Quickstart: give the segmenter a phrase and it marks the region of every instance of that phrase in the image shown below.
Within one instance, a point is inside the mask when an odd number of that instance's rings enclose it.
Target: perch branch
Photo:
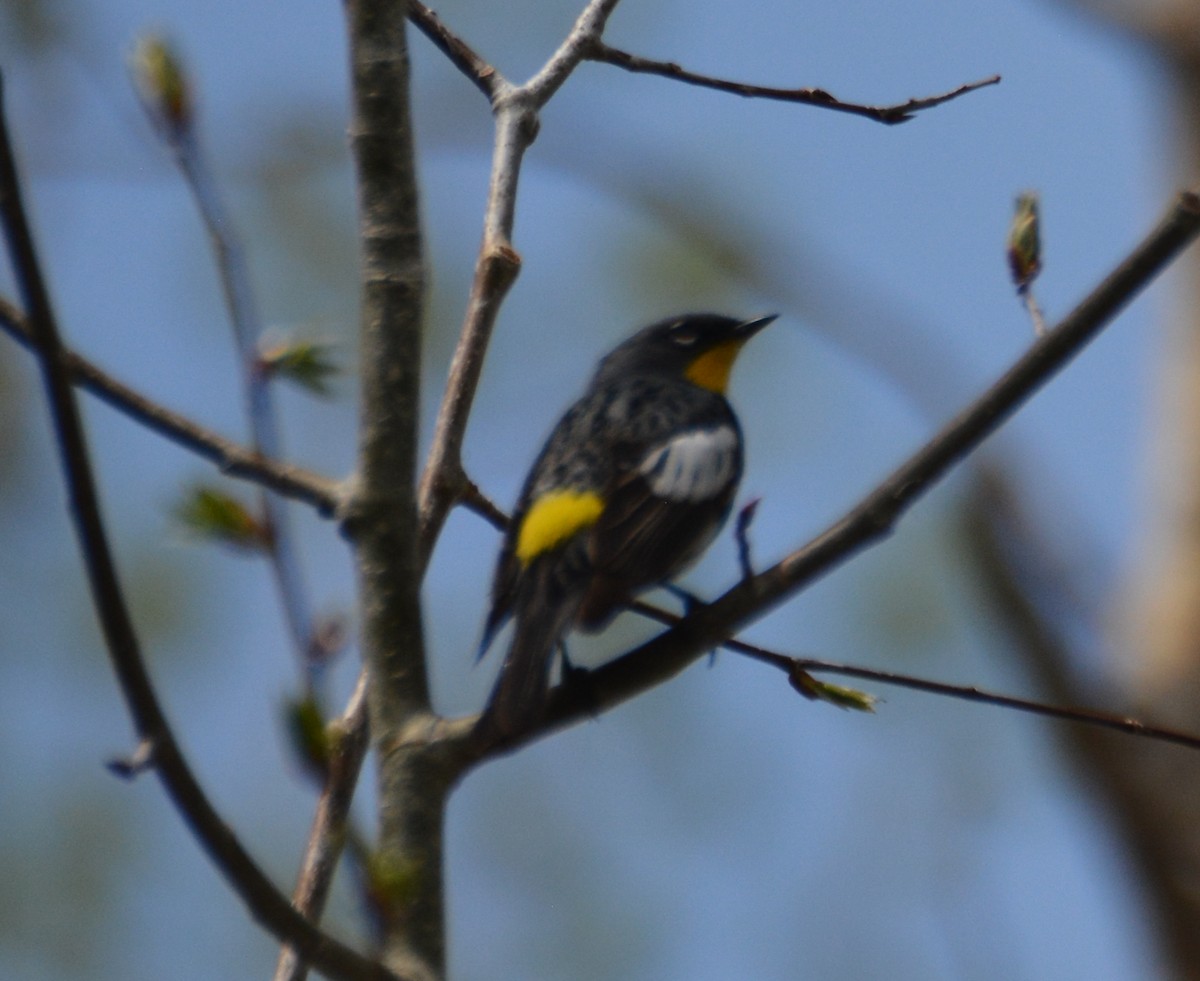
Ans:
[[[888,535],[905,511],[961,459],[992,433],[1110,322],[1128,302],[1200,234],[1200,199],[1194,191],[1180,194],[1163,220],[1114,271],[1068,316],[1034,344],[996,383],[948,424],[830,529],[770,568],[738,584],[710,605],[698,608],[660,636],[593,672],[587,698],[556,689],[543,722],[505,748],[534,739],[615,705],[679,673],[696,658],[866,546]],[[476,747],[478,753],[485,756],[490,747]]]

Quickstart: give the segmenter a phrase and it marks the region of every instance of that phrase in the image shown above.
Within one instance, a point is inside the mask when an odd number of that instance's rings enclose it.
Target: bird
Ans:
[[[671,581],[701,556],[727,520],[743,470],[743,436],[739,421],[726,396],[732,366],[745,343],[777,318],[776,313],[746,320],[712,313],[691,313],[663,319],[636,332],[602,358],[584,394],[559,419],[530,469],[509,523],[495,567],[490,602],[478,655],[481,659],[507,621],[515,621],[511,641],[478,727],[493,738],[508,738],[535,724],[545,712],[554,657],[571,630],[600,631],[639,593]]]

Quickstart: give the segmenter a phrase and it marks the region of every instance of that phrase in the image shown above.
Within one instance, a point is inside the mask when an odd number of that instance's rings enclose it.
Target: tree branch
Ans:
[[[391,750],[401,734],[432,719],[419,595],[421,574],[417,540],[416,463],[425,277],[409,98],[409,63],[405,25],[408,5],[402,0],[346,0],[353,112],[350,130],[359,202],[359,237],[361,245],[360,404],[358,470],[344,528],[354,548],[360,600],[361,646],[365,663],[372,736],[380,750],[378,761],[379,848],[371,872],[386,965],[424,980],[445,977],[443,858],[444,811],[451,780],[434,747],[409,744]]]
[[[964,410],[830,529],[770,568],[740,583],[711,604],[696,609],[672,628],[616,660],[593,671],[586,698],[561,688],[554,690],[543,722],[503,747],[475,747],[481,757],[498,748],[508,750],[616,705],[679,673],[699,656],[871,543],[886,536],[907,509],[962,458],[981,443],[1106,326],[1135,295],[1200,234],[1200,199],[1195,192],[1181,193],[1159,225],[1076,309],[1028,350],[991,388]]]
[[[469,483],[461,462],[461,447],[487,347],[501,304],[519,273],[520,258],[510,242],[517,186],[523,154],[536,137],[539,111],[584,58],[612,63],[632,71],[651,72],[694,84],[739,94],[810,104],[864,116],[886,123],[901,123],[919,112],[999,81],[998,75],[925,99],[913,99],[895,106],[866,106],[843,102],[818,89],[775,89],[726,81],[690,73],[676,65],[639,58],[604,44],[600,37],[617,0],[591,0],[568,37],[540,71],[524,85],[514,86],[421,3],[410,4],[410,18],[491,101],[497,121],[491,181],[484,225],[484,234],[460,339],[454,355],[420,489],[420,554],[426,562],[450,508],[469,494]]]
[[[612,65],[636,73],[652,74],[688,84],[749,98],[760,98],[809,105],[864,117],[888,125],[903,123],[911,119],[919,112],[945,103],[982,88],[997,84],[1002,80],[996,75],[962,85],[950,91],[930,97],[909,100],[895,105],[874,106],[845,102],[818,88],[779,88],[732,81],[694,73],[675,63],[648,59],[610,46],[597,39],[591,43],[586,55],[589,60]]]
[[[320,931],[293,908],[259,868],[210,803],[188,765],[166,719],[147,672],[131,618],[122,593],[104,525],[82,423],[66,363],[65,353],[24,210],[3,107],[0,103],[0,217],[38,357],[55,430],[58,451],[70,497],[71,510],[96,610],[111,660],[141,742],[149,746],[153,766],[177,809],[211,858],[260,923],[282,940],[295,944],[311,962],[334,977],[348,979],[378,979],[392,977],[386,970]]]
[[[408,17],[436,47],[444,53],[450,60],[489,100],[493,100],[505,83],[495,68],[474,51],[465,41],[449,30],[434,11],[417,0],[409,0]]]
[[[333,481],[297,466],[272,460],[216,433],[183,415],[163,406],[118,380],[72,350],[63,347],[60,357],[72,382],[126,416],[215,464],[222,473],[254,482],[292,499],[311,505],[324,517],[332,517],[341,504],[341,493]],[[9,302],[0,297],[0,327],[27,349],[39,350],[24,316]]]
[[[514,86],[488,65],[487,88],[496,120],[493,159],[482,241],[463,324],[436,424],[433,442],[420,484],[420,555],[424,564],[451,508],[466,494],[469,485],[461,461],[461,449],[487,349],[500,306],[520,270],[520,257],[511,242],[520,167],[525,153],[536,137],[539,124],[538,113],[582,61],[591,44],[598,39],[618,0],[589,0],[569,34],[539,72],[523,85]],[[468,74],[484,71],[478,58],[470,64]],[[421,18],[420,6],[412,9]]]
[[[752,658],[780,670],[794,682],[798,673],[814,672],[835,674],[985,704],[989,704],[1042,716],[1111,730],[1200,750],[1200,736],[1173,728],[1151,725],[1130,717],[1092,709],[1055,704],[988,691],[977,687],[947,683],[901,673],[809,657],[795,657],[732,638],[720,643],[721,648]],[[644,602],[636,602],[630,609],[670,627],[680,623],[684,618]],[[1068,698],[1068,692],[1065,687],[1055,687],[1055,698]]]
[[[1147,724],[1131,717],[1090,709],[1058,705],[984,690],[974,686],[958,685],[892,672],[806,657],[789,658],[771,651],[738,642],[727,642],[721,646],[741,652],[778,668],[791,675],[796,671],[809,671],[847,676],[1020,711],[1049,718],[1117,731],[1126,734],[1200,750],[1200,737],[1177,729]]]
[[[995,705],[1045,717],[1108,729],[1153,740],[1171,743],[1193,749],[1200,749],[1200,736],[1172,728],[1148,724],[1134,718],[1092,709],[1066,706],[989,691],[973,686],[946,683],[907,674],[816,658],[787,655],[735,638],[720,641],[720,647],[772,666],[786,674],[796,688],[798,676],[811,672],[835,674],[979,703]],[[683,622],[685,617],[644,601],[637,600],[628,605],[629,610],[672,628]],[[508,516],[488,502],[489,508],[467,504],[501,531],[507,526]],[[1053,689],[1056,698],[1065,699],[1069,696],[1069,688],[1057,684]],[[1033,616],[1029,609],[1023,609],[1022,617]],[[738,547],[744,547],[740,534]],[[997,545],[989,543],[993,553]],[[989,563],[996,559],[989,553]],[[750,568],[742,561],[743,570]]]
[[[346,710],[330,732],[331,746],[328,775],[313,823],[293,898],[295,908],[312,922],[320,922],[347,834],[350,807],[369,742],[365,675],[361,675]],[[285,945],[281,952],[273,981],[304,981],[308,972],[307,962],[293,946]]]

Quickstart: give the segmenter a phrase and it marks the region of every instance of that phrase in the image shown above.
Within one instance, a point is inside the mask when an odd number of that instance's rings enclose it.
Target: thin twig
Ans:
[[[830,529],[770,568],[738,584],[711,604],[695,610],[666,632],[593,672],[586,698],[560,688],[553,693],[543,722],[503,747],[505,751],[611,707],[679,673],[695,659],[870,544],[888,535],[905,511],[969,452],[978,446],[1107,325],[1133,297],[1200,234],[1200,195],[1189,191],[1179,195],[1162,221],[1137,247],[1074,311],[1028,350],[990,389],[966,408]],[[480,757],[501,748],[476,747]]]
[[[749,538],[749,532],[761,500],[760,498],[754,498],[741,507],[737,515],[734,534],[737,549],[739,568],[744,579],[753,576],[753,563],[752,550]]]
[[[168,723],[146,669],[140,646],[120,585],[101,514],[96,484],[62,343],[24,209],[3,107],[0,103],[0,218],[41,368],[74,522],[95,606],[113,667],[135,725],[140,744],[151,744],[153,765],[169,796],[207,853],[249,908],[253,916],[279,939],[296,945],[308,960],[333,977],[347,979],[380,979],[396,977],[321,931],[296,911],[259,868],[211,804],[188,765]]]
[[[462,500],[464,506],[482,518],[498,530],[505,530],[508,525],[508,516],[503,510],[484,494],[474,482],[467,478]]]
[[[1133,718],[1089,709],[1055,705],[988,691],[972,686],[954,685],[906,675],[809,658],[794,658],[793,666],[804,670],[831,673],[894,685],[1012,709],[1041,716],[1109,729],[1162,742],[1167,742],[1193,749],[1200,749],[1200,736],[1165,727],[1150,725]]]
[[[321,919],[347,835],[350,808],[361,768],[369,743],[369,732],[366,693],[366,678],[362,675],[343,715],[330,730],[332,743],[327,780],[317,808],[293,898],[295,908],[314,923]],[[273,981],[304,981],[309,966],[293,946],[285,945],[281,951]]]
[[[340,506],[342,495],[336,483],[305,469],[266,458],[236,442],[226,438],[138,392],[70,349],[64,349],[61,356],[72,382],[130,418],[213,463],[225,474],[254,482],[286,497],[312,505],[322,516],[332,517]],[[34,349],[36,344],[24,316],[9,302],[0,297],[0,327],[26,348]]]
[[[1039,338],[1045,336],[1047,329],[1043,312],[1030,285],[1018,291],[1020,297],[1030,317],[1034,330],[1035,336]]]
[[[1092,709],[1065,706],[988,691],[974,686],[951,684],[891,671],[809,657],[794,657],[736,639],[721,641],[719,647],[747,656],[776,668],[789,676],[798,671],[835,674],[952,697],[958,699],[1004,707],[1052,718],[1120,731],[1125,733],[1200,750],[1200,736],[1175,729],[1147,724],[1132,718]],[[636,612],[668,625],[680,623],[683,618],[647,603],[639,602],[631,606]]]
[[[924,98],[914,98],[895,105],[875,106],[846,102],[819,88],[782,88],[743,83],[699,74],[686,70],[676,63],[659,61],[638,56],[610,46],[597,39],[593,42],[586,55],[589,60],[610,64],[635,73],[652,74],[693,85],[749,98],[760,98],[809,105],[864,117],[888,125],[903,123],[914,117],[918,112],[941,105],[982,88],[998,84],[1002,77],[995,75],[963,85],[944,93]]]
[[[253,449],[264,457],[275,459],[282,457],[282,441],[268,373],[262,369],[258,347],[262,325],[250,281],[248,265],[232,219],[223,207],[214,178],[200,147],[196,125],[192,121],[186,126],[158,129],[165,135],[188,186],[211,241],[237,347]],[[269,558],[292,641],[304,667],[307,687],[312,691],[325,654],[317,640],[310,598],[286,502],[263,490],[260,503],[271,533],[267,541]]]
[[[480,56],[461,38],[449,30],[434,11],[417,0],[409,0],[408,17],[435,46],[439,48],[464,75],[491,100],[495,98],[503,81],[496,69]]]

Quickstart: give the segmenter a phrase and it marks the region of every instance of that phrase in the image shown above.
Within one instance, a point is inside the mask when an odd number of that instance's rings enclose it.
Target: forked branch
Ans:
[[[409,15],[490,98],[496,120],[491,175],[481,244],[466,311],[436,423],[433,442],[421,480],[419,497],[420,517],[420,556],[425,563],[449,512],[467,493],[469,484],[461,463],[461,450],[486,351],[502,303],[519,272],[521,260],[511,240],[520,170],[524,155],[536,137],[539,124],[538,113],[580,64],[592,43],[599,38],[618,0],[589,0],[568,35],[538,73],[520,86],[513,85],[457,38],[422,4],[410,4]]]
[[[467,308],[438,417],[432,448],[422,477],[420,493],[421,555],[426,561],[450,509],[469,496],[470,483],[461,463],[461,449],[486,350],[501,306],[520,269],[520,257],[512,245],[511,236],[519,173],[524,153],[536,137],[539,111],[584,59],[609,63],[630,71],[657,74],[690,84],[741,95],[811,105],[866,117],[888,125],[903,122],[920,112],[1000,81],[996,75],[938,95],[885,106],[871,106],[841,101],[820,88],[782,89],[723,80],[690,72],[675,64],[647,59],[608,46],[601,37],[617,0],[590,0],[568,36],[537,75],[521,86],[509,82],[423,3],[411,0],[408,17],[490,101],[497,120],[490,188],[484,223],[484,233]]]

